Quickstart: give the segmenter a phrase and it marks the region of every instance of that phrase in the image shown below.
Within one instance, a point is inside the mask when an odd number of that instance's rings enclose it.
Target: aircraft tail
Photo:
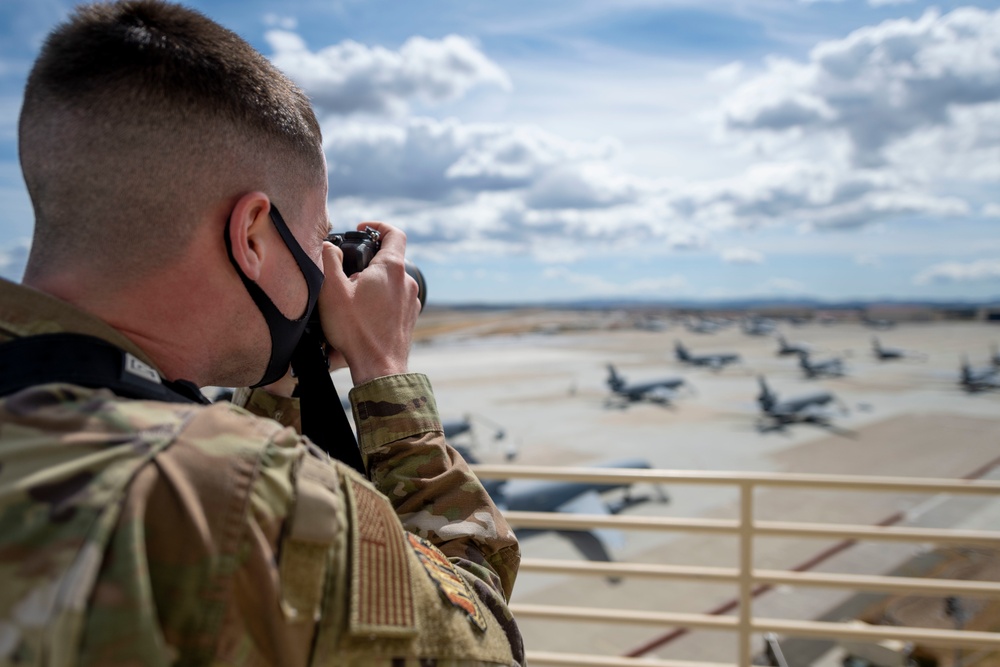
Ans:
[[[802,369],[808,372],[812,370],[811,364],[809,360],[809,354],[805,352],[800,352],[798,356],[799,356],[799,364]]]
[[[765,412],[768,412],[772,409],[776,402],[776,397],[767,384],[763,375],[758,376],[758,381],[760,388],[760,393],[757,398],[758,403]]]
[[[680,341],[675,341],[675,350],[677,359],[681,361],[686,361],[690,360],[690,355],[686,348]]]
[[[608,364],[607,367],[609,372],[609,376],[607,382],[608,386],[614,391],[618,391],[625,386],[625,381],[617,372],[615,368],[612,364]]]

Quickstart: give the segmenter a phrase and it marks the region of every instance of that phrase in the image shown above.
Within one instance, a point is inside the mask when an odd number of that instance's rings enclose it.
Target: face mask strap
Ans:
[[[228,256],[252,299],[265,319],[271,338],[271,354],[267,368],[262,378],[253,387],[269,384],[281,378],[288,369],[292,353],[308,322],[309,317],[317,301],[324,277],[322,272],[302,249],[275,206],[271,204],[269,215],[271,220],[299,268],[308,289],[307,303],[302,315],[293,320],[286,317],[257,283],[248,278],[234,258],[230,234],[231,217],[226,223],[224,238]]]

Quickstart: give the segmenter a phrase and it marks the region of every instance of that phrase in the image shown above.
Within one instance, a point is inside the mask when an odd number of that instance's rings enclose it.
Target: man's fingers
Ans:
[[[329,242],[323,242],[322,257],[324,269],[324,274],[327,281],[344,277],[343,264],[343,252],[341,248]]]
[[[359,222],[358,229],[359,231],[369,227],[376,230],[380,233],[380,239],[381,247],[378,254],[375,255],[376,259],[384,253],[385,255],[383,261],[395,258],[401,259],[405,256],[406,240],[406,235],[402,230],[387,223],[377,221]]]

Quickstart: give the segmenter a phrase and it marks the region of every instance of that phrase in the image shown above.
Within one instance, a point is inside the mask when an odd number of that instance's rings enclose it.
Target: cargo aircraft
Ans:
[[[799,365],[806,377],[810,379],[814,379],[820,377],[836,377],[843,376],[845,372],[842,359],[836,357],[820,361],[812,361],[809,353],[799,353]]]
[[[802,343],[789,343],[783,335],[779,334],[777,338],[779,346],[777,353],[777,356],[783,356],[809,354],[810,352],[810,347]]]
[[[982,368],[973,368],[970,364],[967,357],[963,357],[959,385],[966,391],[970,393],[977,393],[987,391],[995,391],[1000,390],[1000,365],[992,365]]]
[[[672,377],[632,384],[627,383],[612,364],[608,364],[609,375],[607,383],[612,392],[614,397],[624,402],[622,404],[647,400],[654,403],[665,404],[672,402],[679,388],[685,384],[685,379],[678,377]]]
[[[667,494],[659,485],[652,485],[653,495],[636,493],[635,485],[630,483],[608,484],[535,480],[481,479],[482,483],[497,506],[504,511],[558,512],[594,515],[613,515],[639,504],[654,501],[665,503],[669,501]],[[624,546],[624,536],[621,531],[612,529],[569,530],[557,529],[516,529],[518,538],[527,538],[546,532],[554,532],[569,541],[586,559],[612,562],[612,551]],[[481,462],[469,443],[451,441],[465,435],[472,436],[472,420],[468,417],[442,422],[446,438],[467,462],[474,465]],[[625,469],[649,469],[653,466],[647,461],[639,458],[623,458],[590,464],[585,467]],[[505,432],[498,428],[494,433],[494,440],[505,438]],[[508,461],[512,457],[508,449]]]
[[[664,503],[669,502],[669,497],[659,485],[652,485],[653,494],[637,494],[633,483],[604,484],[585,482],[572,482],[514,479],[502,482],[495,495],[491,494],[498,507],[507,511],[557,512],[591,515],[615,515],[634,506],[653,501]],[[616,529],[596,528],[585,530],[516,528],[515,532],[520,539],[546,532],[553,532],[567,540],[588,560],[609,562],[613,560],[613,550],[623,548],[625,540],[622,532]],[[637,458],[625,458],[585,464],[587,468],[648,469],[652,467],[648,461]],[[618,490],[624,493],[611,499],[607,494]]]
[[[687,349],[680,341],[676,341],[675,345],[676,359],[682,363],[697,366],[703,366],[711,368],[714,370],[720,370],[729,364],[738,362],[740,358],[738,354],[732,353],[700,354],[699,355],[691,354]]]
[[[904,350],[897,348],[887,348],[882,346],[878,337],[873,335],[872,339],[873,353],[876,359],[880,361],[897,360],[908,356]]]
[[[816,392],[780,401],[778,394],[771,390],[763,376],[757,376],[760,389],[757,399],[761,412],[758,422],[758,431],[764,432],[784,429],[788,425],[796,423],[810,423],[833,429],[831,421],[833,415],[827,406],[839,403],[834,394],[828,391]]]
[[[776,330],[777,324],[773,319],[756,316],[752,316],[745,319],[742,324],[742,329],[745,334],[752,336],[764,336],[772,334]]]

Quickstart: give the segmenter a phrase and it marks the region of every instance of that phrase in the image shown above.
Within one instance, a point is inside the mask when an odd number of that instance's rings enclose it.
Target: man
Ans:
[[[49,36],[27,82],[19,129],[21,163],[37,222],[23,285],[0,282],[0,419],[0,664],[439,665],[513,665],[524,663],[520,636],[506,606],[520,557],[514,535],[464,462],[446,445],[427,378],[406,372],[411,334],[419,308],[414,281],[404,272],[405,235],[387,224],[368,223],[382,233],[382,248],[367,268],[349,279],[343,274],[341,250],[325,242],[327,178],[319,125],[304,95],[243,40],[192,10],[151,0],[81,7]],[[325,337],[351,370],[354,417],[371,481],[322,455],[293,428],[297,412],[287,371],[291,352],[315,303]],[[197,386],[271,386],[277,393],[253,390],[245,406],[203,405]]]

